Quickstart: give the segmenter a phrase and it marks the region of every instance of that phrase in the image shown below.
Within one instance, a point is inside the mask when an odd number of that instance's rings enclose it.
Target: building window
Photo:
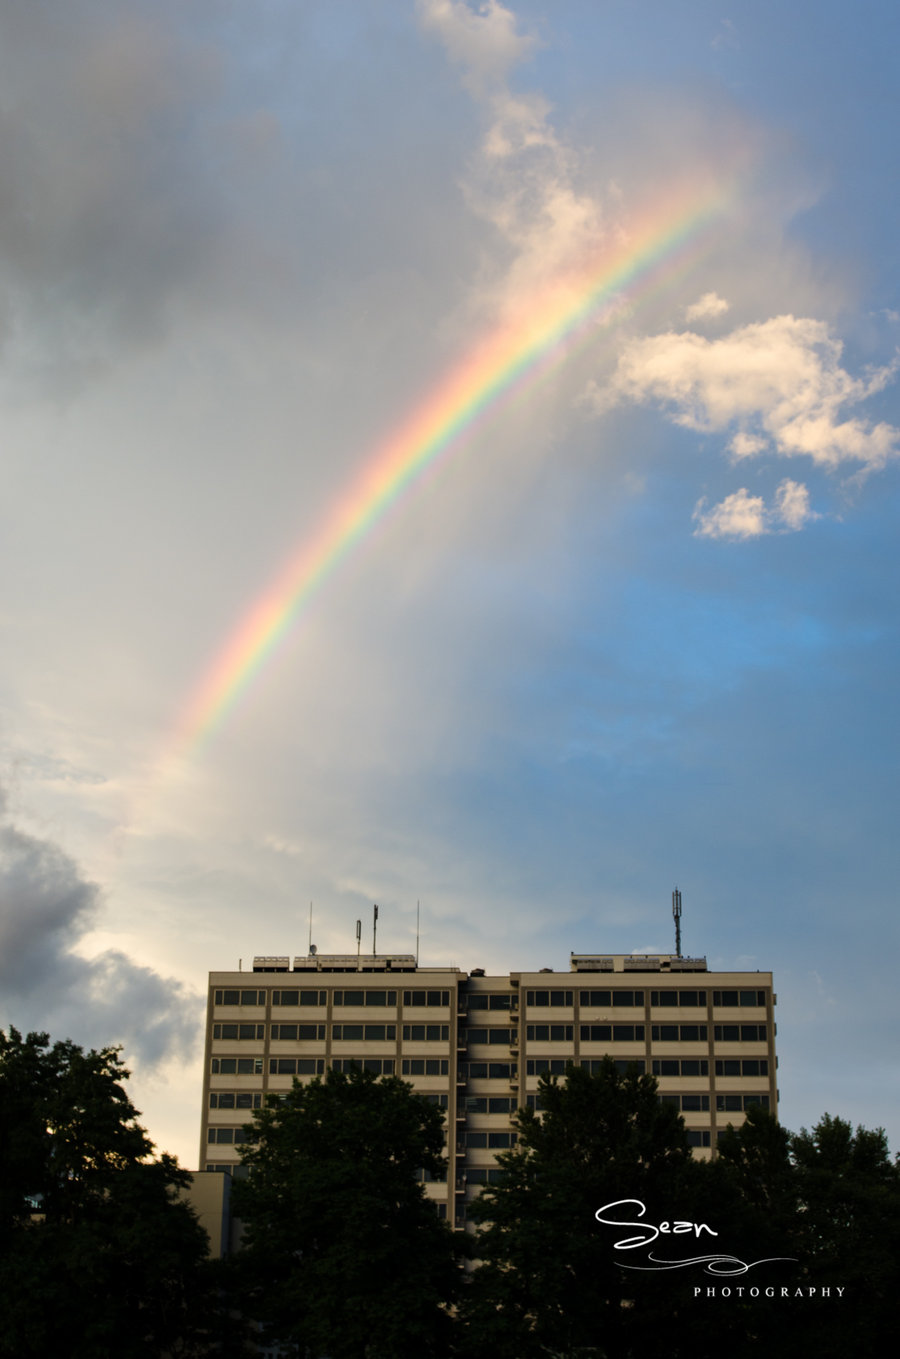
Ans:
[[[448,1076],[449,1064],[447,1059],[441,1059],[403,1058],[402,1063],[402,1074],[416,1076]]]
[[[263,1074],[263,1058],[245,1058],[224,1057],[211,1059],[211,1074]]]
[[[652,1075],[657,1076],[708,1076],[709,1070],[708,1059],[654,1059],[652,1063]]]
[[[244,1005],[252,1006],[265,1005],[267,992],[254,990],[237,990],[227,989],[225,990],[216,990],[214,994],[214,1004],[219,1005],[227,1005],[231,1006]]]
[[[717,1006],[764,1007],[766,1003],[766,992],[762,990],[725,990],[713,992],[713,1004]]]
[[[714,1036],[717,1041],[738,1042],[767,1041],[768,1037],[767,1025],[743,1024],[741,1025],[714,1025]]]
[[[765,1109],[769,1109],[769,1097],[767,1093],[757,1094],[716,1094],[716,1108],[718,1112],[737,1112],[746,1111],[755,1104]]]
[[[332,1069],[339,1072],[348,1072],[352,1069],[358,1069],[378,1075],[393,1075],[395,1067],[394,1058],[348,1058],[346,1059],[333,1059],[331,1063]]]
[[[512,996],[508,993],[473,993],[468,996],[468,1009],[510,1010],[512,1006]]]
[[[271,1029],[271,1039],[282,1041],[290,1040],[312,1041],[325,1039],[325,1024],[272,1024]]]
[[[333,994],[333,1006],[396,1006],[397,1000],[397,992],[380,990],[336,990]]]
[[[768,1076],[768,1061],[764,1059],[717,1059],[715,1063],[715,1075],[720,1076]]]
[[[644,1074],[646,1065],[644,1059],[635,1058],[631,1059],[614,1059],[615,1070],[620,1074],[625,1074],[635,1068],[639,1074]],[[580,1066],[593,1074],[602,1070],[605,1059],[586,1058],[580,1060]]]
[[[707,992],[694,990],[662,990],[660,991],[651,991],[651,1005],[664,1007],[683,1006],[707,1006]]]
[[[526,1026],[527,1041],[546,1042],[571,1042],[573,1037],[573,1025],[550,1025],[542,1024],[540,1025],[530,1025]]]
[[[582,1042],[637,1041],[645,1041],[645,1025],[616,1025],[580,1025],[580,1038]]]
[[[332,1038],[336,1041],[396,1041],[396,1025],[358,1024],[332,1024]]]
[[[261,1024],[242,1024],[218,1023],[213,1025],[213,1038],[231,1040],[258,1040],[264,1038],[265,1032],[265,1026]]]
[[[624,990],[617,990],[613,992],[613,1007],[640,1007],[644,1005],[644,992],[641,990],[630,991]]]
[[[517,1064],[492,1062],[470,1062],[460,1064],[460,1078],[464,1079],[467,1074],[470,1079],[513,1079],[517,1073]]]
[[[311,990],[277,990],[272,993],[272,1006],[325,1006],[327,1002],[327,992]]]
[[[408,990],[403,992],[403,1005],[408,1006],[433,1007],[442,1007],[449,1006],[450,1000],[450,994],[448,990]]]
[[[290,1075],[320,1075],[324,1073],[324,1058],[272,1058],[269,1062],[269,1074]]]
[[[530,1006],[571,1007],[573,1003],[573,992],[569,990],[529,990],[526,994],[526,1003]]]
[[[262,1092],[215,1092],[210,1094],[209,1101],[209,1107],[215,1109],[256,1109],[261,1107],[262,1099]]]
[[[430,1025],[416,1024],[410,1025],[403,1025],[403,1041],[449,1041],[449,1025],[428,1024]]]
[[[250,1140],[251,1129],[243,1127],[210,1127],[207,1136],[208,1143],[223,1144],[238,1144]]]
[[[652,1041],[671,1042],[688,1042],[707,1041],[708,1035],[708,1025],[652,1025],[651,1030]]]
[[[587,1008],[591,1008],[602,1007],[607,1008],[611,1006],[611,992],[608,990],[584,990],[579,993],[580,1006]]]
[[[541,1059],[528,1059],[526,1063],[526,1074],[530,1076],[539,1075],[547,1073],[556,1074],[564,1074],[572,1059],[560,1058],[543,1058]]]
[[[687,1129],[687,1136],[688,1145],[692,1147],[710,1147],[711,1143],[711,1136],[708,1130]]]

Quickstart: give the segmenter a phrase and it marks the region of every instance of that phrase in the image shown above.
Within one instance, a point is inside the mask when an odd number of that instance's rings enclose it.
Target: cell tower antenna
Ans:
[[[313,902],[310,900],[309,913],[309,955],[312,956],[312,939],[313,917]]]
[[[362,928],[362,922],[358,919],[356,923],[357,958],[357,966],[359,971],[360,963],[361,942]]]
[[[675,888],[672,894],[672,912],[675,925],[676,957],[680,959],[682,957],[681,946],[681,933],[682,897],[679,889]]]
[[[377,923],[379,911],[377,904],[373,905],[373,958],[376,954]]]
[[[418,967],[419,961],[420,924],[420,903],[417,899],[417,918],[416,941],[416,967]]]

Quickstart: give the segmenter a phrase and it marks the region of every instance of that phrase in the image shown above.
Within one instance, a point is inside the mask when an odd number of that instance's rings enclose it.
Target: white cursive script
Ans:
[[[646,1212],[646,1207],[641,1201],[634,1199],[622,1199],[609,1204],[597,1210],[595,1214],[597,1221],[605,1225],[633,1228],[643,1234],[622,1239],[614,1243],[614,1248],[618,1250],[633,1249],[650,1244],[661,1235],[671,1234],[676,1235],[693,1233],[696,1239],[704,1231],[715,1237],[719,1234],[706,1224],[694,1223],[687,1221],[663,1221],[657,1227],[650,1223],[623,1221],[617,1217],[613,1218],[605,1216],[611,1211],[635,1204],[637,1211],[636,1216],[643,1217]]]

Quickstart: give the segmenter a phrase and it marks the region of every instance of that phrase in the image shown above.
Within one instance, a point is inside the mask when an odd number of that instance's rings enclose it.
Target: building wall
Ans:
[[[515,1143],[511,1118],[520,1105],[535,1103],[542,1071],[563,1073],[566,1063],[597,1064],[608,1054],[625,1067],[632,1061],[658,1078],[661,1099],[678,1104],[698,1158],[713,1156],[718,1132],[729,1122],[739,1126],[751,1102],[761,1102],[777,1114],[774,999],[771,973],[708,973],[704,960],[573,954],[570,972],[519,972],[493,977],[452,968],[418,968],[411,957],[325,956],[255,959],[253,972],[210,973],[200,1166],[207,1171],[232,1170],[238,1164],[241,1129],[269,1093],[289,1089],[295,1076],[304,1082],[340,1063],[357,1062],[376,1073],[399,1075],[444,1109],[447,1131],[447,1180],[426,1185],[440,1212],[459,1226],[465,1222],[465,1206],[493,1176],[496,1154]]]

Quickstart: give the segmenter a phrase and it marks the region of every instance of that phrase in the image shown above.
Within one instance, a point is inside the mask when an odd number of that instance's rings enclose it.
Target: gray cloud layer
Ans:
[[[89,960],[75,952],[81,939],[93,925],[99,906],[99,888],[84,878],[75,862],[51,841],[33,838],[6,821],[0,827],[0,986],[3,996],[3,1022],[24,1030],[38,1029],[94,1046],[123,1043],[127,1058],[150,1066],[174,1054],[190,1055],[198,1033],[198,1002],[180,983],[139,964],[117,950],[108,950]]]

